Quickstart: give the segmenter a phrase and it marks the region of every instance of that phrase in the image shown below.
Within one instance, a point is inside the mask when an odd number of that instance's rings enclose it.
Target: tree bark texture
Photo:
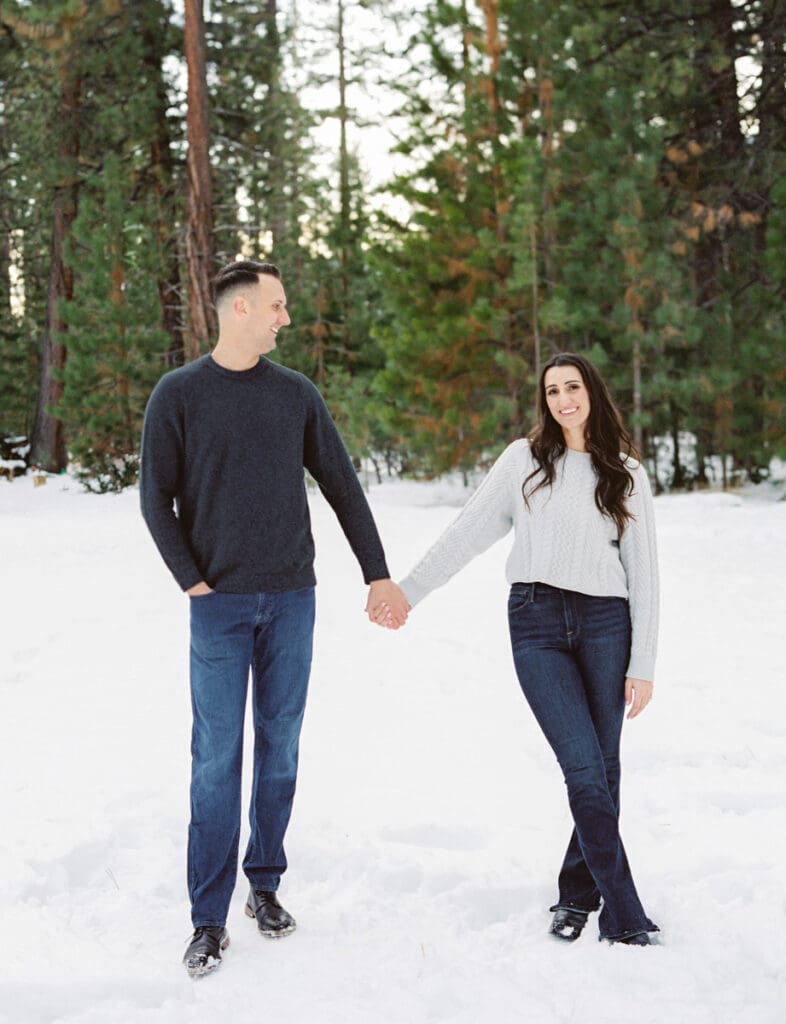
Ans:
[[[268,91],[266,100],[269,122],[267,137],[269,155],[268,162],[268,173],[270,186],[268,220],[273,241],[273,253],[282,243],[290,232],[285,189],[286,177],[283,152],[285,137],[281,122],[282,94],[281,76],[282,50],[277,18],[277,0],[266,0],[264,18],[266,26]]]
[[[349,170],[349,159],[347,137],[347,124],[348,116],[346,96],[347,79],[346,74],[346,47],[344,27],[344,0],[338,0],[338,12],[337,38],[339,62],[339,113],[340,135],[339,145],[340,211],[340,229],[341,233],[340,246],[342,322],[342,338],[345,349],[349,344],[350,289],[349,274],[350,205]]]
[[[209,347],[210,336],[217,324],[209,290],[213,272],[212,188],[209,157],[209,108],[206,75],[206,47],[202,0],[185,0],[185,52],[188,75],[187,108],[187,140],[186,255],[188,282],[188,321],[186,348],[189,359],[194,360]]]
[[[76,172],[79,150],[78,118],[82,80],[73,72],[69,57],[65,53],[60,68],[60,98],[58,108],[58,164],[62,168],[61,177],[55,185],[53,201],[53,228],[45,326],[43,334],[39,394],[31,441],[30,463],[50,472],[59,472],[67,467],[67,450],[63,422],[52,414],[60,401],[64,384],[54,376],[65,367],[66,349],[61,337],[67,328],[60,315],[59,304],[73,297],[73,271],[65,264],[65,247],[78,209],[78,183]]]
[[[10,233],[12,221],[5,193],[0,198],[0,317],[9,324],[12,313],[11,296],[11,254]],[[0,124],[0,160],[4,166],[8,160],[7,132],[4,119]]]
[[[734,205],[738,207],[740,198],[735,183],[738,164],[743,155],[744,141],[741,128],[735,62],[734,9],[730,0],[718,0],[709,6],[694,0],[694,65],[697,84],[701,84],[702,96],[695,109],[697,138],[705,150],[717,154],[710,164],[700,166],[697,184],[697,197],[701,202],[712,188],[725,183]],[[709,311],[715,303],[724,262],[723,239],[721,232],[702,232],[695,248],[694,269],[697,291],[697,305]],[[718,63],[719,49],[724,59]]]
[[[171,229],[172,222],[176,220],[175,173],[167,115],[167,93],[161,67],[163,56],[163,23],[157,32],[150,23],[145,28],[145,59],[150,77],[155,83],[156,94],[155,117],[150,145],[150,158],[153,190],[157,201],[156,230],[162,261],[157,287],[161,311],[161,324],[170,339],[169,347],[165,355],[166,364],[170,366],[182,365],[185,359],[181,281],[176,238]]]

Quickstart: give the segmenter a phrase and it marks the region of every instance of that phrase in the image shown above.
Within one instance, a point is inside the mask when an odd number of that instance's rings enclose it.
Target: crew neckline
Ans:
[[[243,370],[233,370],[220,365],[213,357],[212,353],[208,353],[205,357],[210,368],[215,372],[227,378],[240,381],[257,377],[267,369],[270,362],[260,355],[258,362],[253,366]]]

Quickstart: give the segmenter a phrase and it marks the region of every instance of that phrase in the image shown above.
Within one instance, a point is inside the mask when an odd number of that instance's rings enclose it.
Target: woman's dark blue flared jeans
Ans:
[[[618,828],[620,775],[619,747],[624,711],[624,680],[630,652],[630,620],[628,604],[624,598],[588,596],[538,583],[515,583],[511,589],[508,606],[513,658],[522,690],[562,769],[575,826],[559,876],[559,906],[590,912],[602,904],[599,925],[601,938],[618,939],[638,932],[659,930],[644,912],[634,884]]]
[[[214,593],[191,598],[191,693],[193,717],[192,739],[191,812],[188,848],[188,884],[194,926],[224,926],[236,879],[241,815],[241,776],[244,720],[249,674],[251,670],[254,734],[253,780],[249,815],[250,836],[242,868],[254,888],[275,891],[287,865],[283,844],[295,793],[299,743],[311,663],[315,602],[313,587],[289,592],[249,594]]]

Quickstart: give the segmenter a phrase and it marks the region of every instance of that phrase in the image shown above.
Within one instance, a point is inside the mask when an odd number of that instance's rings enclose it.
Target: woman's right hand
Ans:
[[[630,719],[635,717],[643,711],[652,699],[653,693],[653,682],[629,677],[625,681],[625,701],[626,705],[631,705],[629,713],[626,717]]]

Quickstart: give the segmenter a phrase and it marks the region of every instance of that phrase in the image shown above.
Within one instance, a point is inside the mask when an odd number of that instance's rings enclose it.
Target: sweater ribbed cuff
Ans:
[[[410,605],[414,608],[421,600],[427,596],[429,590],[419,585],[412,576],[407,576],[399,582],[399,586],[404,592]]]
[[[649,652],[632,652],[626,674],[626,678],[633,678],[652,682],[654,681],[655,653]]]
[[[377,580],[386,580],[391,578],[387,565],[384,561],[376,563],[367,564],[362,568],[363,578],[366,586]]]

